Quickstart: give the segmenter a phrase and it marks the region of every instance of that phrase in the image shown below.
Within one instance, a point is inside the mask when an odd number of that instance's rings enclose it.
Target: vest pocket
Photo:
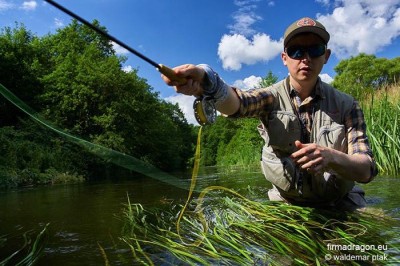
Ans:
[[[269,140],[268,144],[273,148],[288,153],[292,153],[295,149],[294,145],[294,141],[300,139],[301,131],[299,122],[296,115],[294,113],[286,111],[277,111],[271,113],[269,117],[267,130],[269,135]]]
[[[317,137],[317,144],[327,147],[329,147],[343,152],[347,151],[347,139],[344,125],[337,124],[333,124],[328,126],[323,126],[320,128],[319,133]]]
[[[264,175],[266,179],[276,186],[284,191],[288,191],[292,186],[294,181],[295,171],[295,167],[293,163],[290,158],[286,157],[279,159],[275,154],[270,151],[264,146],[262,153],[261,168]]]

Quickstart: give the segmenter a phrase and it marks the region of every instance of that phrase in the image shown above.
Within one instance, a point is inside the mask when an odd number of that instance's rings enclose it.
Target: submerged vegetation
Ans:
[[[0,265],[9,265],[22,266],[35,265],[38,260],[43,254],[46,241],[48,224],[36,235],[35,239],[30,238],[33,233],[32,231],[23,233],[21,236],[0,235],[0,250],[3,252],[0,252]],[[22,242],[22,244],[16,248],[13,247],[15,246],[8,243]],[[21,239],[21,241],[15,241],[15,238]]]
[[[181,222],[177,218],[180,208],[175,205],[166,210],[146,210],[139,204],[128,204],[125,209],[124,216],[125,225],[121,239],[129,248],[136,265],[293,265],[350,265],[357,265],[371,262],[375,258],[374,265],[385,265],[391,262],[400,261],[395,257],[400,255],[399,246],[387,244],[394,235],[382,235],[386,228],[390,228],[391,222],[389,218],[368,213],[340,213],[288,205],[283,203],[247,199],[232,191],[218,188],[208,190],[198,199],[191,202],[191,210],[187,212]],[[343,261],[344,254],[354,255],[356,259],[349,261]],[[338,247],[353,247],[353,250],[338,250]],[[381,245],[381,250],[371,250],[372,245],[377,246]],[[179,231],[174,227],[175,222]]]

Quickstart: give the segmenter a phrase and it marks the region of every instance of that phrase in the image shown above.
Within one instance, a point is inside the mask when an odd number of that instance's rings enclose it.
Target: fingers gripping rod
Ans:
[[[89,27],[96,32],[106,37],[140,58],[155,67],[158,71],[166,76],[171,80],[182,84],[186,83],[186,79],[182,77],[177,76],[172,69],[164,65],[159,64],[137,51],[103,30],[96,26],[74,13],[52,0],[45,0],[45,1],[67,14]]]

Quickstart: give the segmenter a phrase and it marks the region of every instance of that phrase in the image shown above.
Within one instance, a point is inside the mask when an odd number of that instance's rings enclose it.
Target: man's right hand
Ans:
[[[191,64],[187,64],[179,66],[173,68],[173,70],[177,76],[182,77],[186,79],[186,83],[179,83],[170,79],[164,75],[160,75],[166,84],[170,86],[174,86],[175,91],[182,94],[189,95],[197,96],[198,97],[203,95],[203,84],[205,72],[202,68]]]

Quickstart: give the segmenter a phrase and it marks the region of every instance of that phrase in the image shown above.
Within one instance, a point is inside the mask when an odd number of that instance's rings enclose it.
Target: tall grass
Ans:
[[[373,150],[376,162],[381,174],[396,176],[400,176],[400,114],[400,85],[394,85],[378,91],[362,102],[367,126],[367,132],[372,150]]]

